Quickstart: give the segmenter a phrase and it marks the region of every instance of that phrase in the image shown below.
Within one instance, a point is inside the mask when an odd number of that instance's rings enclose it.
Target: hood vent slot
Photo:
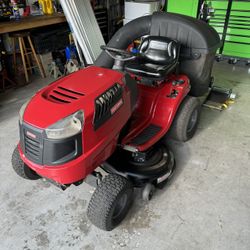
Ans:
[[[120,84],[116,83],[116,84],[106,91],[95,100],[95,108],[94,125],[95,129],[96,129],[104,123],[108,118],[112,116],[111,111],[112,107],[120,100],[122,99],[122,94],[123,90]]]
[[[62,90],[63,90],[76,95],[83,96],[84,96],[84,94],[79,92],[73,91],[60,86],[57,87]]]
[[[50,94],[49,97],[49,98],[58,103],[58,102],[61,103],[70,103],[70,101],[67,101],[63,99],[58,98],[55,96]]]
[[[48,95],[48,99],[54,102],[59,103],[70,103],[75,100],[77,100],[81,97],[85,95],[84,94],[79,92],[75,91],[59,86],[58,87],[50,91]]]
[[[53,90],[53,92],[59,95],[72,99],[79,99],[77,97],[71,96],[67,94],[65,94],[56,90]]]

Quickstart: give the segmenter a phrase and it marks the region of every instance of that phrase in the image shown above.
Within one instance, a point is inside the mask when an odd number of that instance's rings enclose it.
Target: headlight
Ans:
[[[48,138],[53,139],[62,139],[67,138],[74,135],[78,133],[82,130],[84,118],[84,114],[82,110],[81,110],[59,121],[45,129],[46,134]]]
[[[21,107],[19,113],[19,118],[21,125],[23,121],[23,116],[26,108],[30,100],[26,101]]]

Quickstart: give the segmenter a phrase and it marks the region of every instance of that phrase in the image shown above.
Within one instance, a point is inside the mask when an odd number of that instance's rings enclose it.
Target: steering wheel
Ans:
[[[112,58],[115,60],[124,61],[126,61],[134,59],[136,56],[132,53],[125,50],[123,50],[115,48],[109,47],[105,45],[102,45],[101,48],[103,50]]]

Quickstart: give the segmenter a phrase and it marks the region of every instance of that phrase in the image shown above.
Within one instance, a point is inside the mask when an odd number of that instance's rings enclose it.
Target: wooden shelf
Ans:
[[[55,24],[67,22],[65,17],[64,14],[55,13],[57,14],[50,15],[34,16],[30,16],[21,18],[21,20],[17,21],[8,21],[0,23],[0,34],[12,32],[15,32],[28,29],[36,28]]]

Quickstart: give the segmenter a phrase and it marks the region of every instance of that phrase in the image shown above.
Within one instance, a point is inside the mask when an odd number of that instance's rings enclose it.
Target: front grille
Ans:
[[[40,158],[40,142],[30,138],[26,135],[25,136],[24,143],[25,149],[25,153],[32,158],[37,160],[37,162]]]
[[[44,130],[34,127],[24,122],[21,124],[19,124],[20,132],[20,145],[23,152],[27,159],[31,160],[30,161],[40,165],[45,165],[49,166],[58,165],[65,163],[78,157],[82,154],[82,135],[83,134],[79,133],[71,137],[65,139],[55,140],[47,138]]]
[[[22,150],[27,158],[33,162],[38,164],[42,164],[43,156],[43,139],[42,130],[35,128],[34,127],[24,123],[21,125],[20,123],[20,134],[21,146]]]

